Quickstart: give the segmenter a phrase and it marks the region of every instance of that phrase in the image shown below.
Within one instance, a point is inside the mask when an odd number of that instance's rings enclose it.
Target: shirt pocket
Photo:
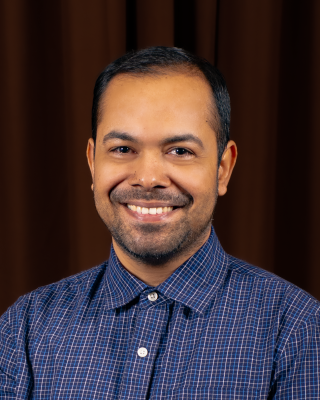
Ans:
[[[199,386],[188,386],[182,387],[167,392],[165,396],[160,399],[181,400],[207,400],[211,399],[218,400],[247,400],[266,399],[266,397],[261,397],[261,391],[257,389],[253,388],[242,387],[214,386],[205,387]]]

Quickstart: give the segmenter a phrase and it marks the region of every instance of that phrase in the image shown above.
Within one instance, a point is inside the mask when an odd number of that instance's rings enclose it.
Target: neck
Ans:
[[[120,247],[114,239],[112,239],[114,249],[119,260],[123,267],[130,273],[149,286],[155,287],[163,282],[181,265],[200,249],[210,236],[210,229],[202,239],[189,248],[179,256],[172,259],[163,264],[155,266],[155,265],[146,264],[132,257]]]

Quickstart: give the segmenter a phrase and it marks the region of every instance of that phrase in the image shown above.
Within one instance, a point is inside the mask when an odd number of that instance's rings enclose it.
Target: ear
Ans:
[[[227,187],[234,167],[236,162],[238,152],[236,145],[234,141],[229,141],[226,147],[222,156],[218,172],[218,195],[223,196],[227,191]]]
[[[93,182],[94,180],[94,149],[95,147],[94,142],[92,138],[90,138],[88,142],[86,153],[87,159],[91,173],[92,177]],[[93,189],[93,186],[92,187]]]

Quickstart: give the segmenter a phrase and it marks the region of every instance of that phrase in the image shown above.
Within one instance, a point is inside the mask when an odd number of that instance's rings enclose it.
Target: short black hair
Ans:
[[[218,155],[219,163],[230,136],[230,100],[227,88],[226,83],[220,71],[206,60],[190,53],[183,49],[174,47],[156,46],[137,51],[132,51],[122,56],[107,66],[99,76],[95,84],[94,91],[92,111],[92,137],[95,143],[100,116],[100,105],[101,99],[110,81],[116,76],[121,74],[142,75],[157,75],[172,71],[196,74],[205,78],[212,90],[214,102],[214,109],[215,129],[217,137]]]

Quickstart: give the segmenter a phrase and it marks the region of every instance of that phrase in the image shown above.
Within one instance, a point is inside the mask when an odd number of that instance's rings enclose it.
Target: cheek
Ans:
[[[127,171],[127,168],[123,168],[119,165],[112,164],[106,163],[101,164],[96,166],[94,183],[97,191],[106,193],[107,195],[111,190],[111,189],[118,185],[122,182],[128,178],[129,171]]]
[[[180,167],[173,168],[170,172],[170,178],[172,182],[182,190],[187,192],[193,197],[195,205],[197,204],[210,201],[210,199],[214,199],[213,193],[215,195],[217,184],[217,168],[211,165],[207,166],[199,165],[192,165],[194,166],[178,168]]]

